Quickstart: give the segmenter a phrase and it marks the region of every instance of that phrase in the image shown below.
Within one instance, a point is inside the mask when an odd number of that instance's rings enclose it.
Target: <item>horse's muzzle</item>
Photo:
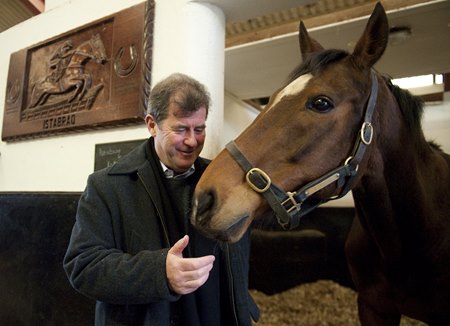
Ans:
[[[212,216],[215,210],[216,204],[217,203],[216,196],[214,190],[206,190],[208,191],[203,191],[198,194],[194,197],[193,212],[192,210],[191,222],[194,226],[198,228],[207,229]]]

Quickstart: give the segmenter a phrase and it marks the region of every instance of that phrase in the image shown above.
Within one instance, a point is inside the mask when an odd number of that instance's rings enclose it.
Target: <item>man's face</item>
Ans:
[[[158,124],[154,121],[153,116],[147,114],[146,119],[147,127],[154,139],[156,152],[160,160],[168,167],[177,173],[181,173],[189,169],[199,155],[204,145],[205,137],[206,108],[202,107],[198,110],[189,116],[181,116],[180,110],[176,104],[172,103],[169,108],[169,113],[167,118]]]

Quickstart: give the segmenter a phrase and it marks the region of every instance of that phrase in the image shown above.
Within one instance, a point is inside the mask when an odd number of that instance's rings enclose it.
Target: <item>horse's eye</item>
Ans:
[[[307,102],[306,107],[311,110],[321,113],[325,113],[329,111],[334,108],[334,106],[332,102],[327,98],[323,96],[319,96],[311,99]]]

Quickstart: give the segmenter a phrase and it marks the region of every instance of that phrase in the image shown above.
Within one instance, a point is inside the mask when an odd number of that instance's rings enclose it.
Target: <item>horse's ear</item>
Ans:
[[[324,50],[324,49],[317,41],[310,37],[303,22],[301,20],[299,27],[299,40],[300,50],[302,55],[302,59],[305,60],[307,56],[308,56],[316,52]]]
[[[389,27],[386,13],[382,5],[378,2],[375,7],[374,11],[370,17],[363,34],[356,45],[352,55],[353,59],[357,66],[363,69],[366,68],[371,68],[380,58],[384,52],[387,46],[389,33]]]

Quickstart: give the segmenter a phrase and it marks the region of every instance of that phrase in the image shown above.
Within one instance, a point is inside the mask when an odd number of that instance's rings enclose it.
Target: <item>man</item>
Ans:
[[[210,103],[209,95],[204,86],[186,75],[175,73],[154,86],[149,99],[149,109],[145,121],[151,137],[111,167],[93,173],[88,179],[87,187],[81,197],[69,246],[64,261],[64,268],[73,287],[83,294],[96,300],[96,325],[207,325],[251,325],[251,317],[258,319],[258,310],[248,292],[249,233],[237,244],[230,245],[219,243],[201,236],[189,223],[192,195],[196,184],[208,161],[199,157],[205,140],[205,125]]]

